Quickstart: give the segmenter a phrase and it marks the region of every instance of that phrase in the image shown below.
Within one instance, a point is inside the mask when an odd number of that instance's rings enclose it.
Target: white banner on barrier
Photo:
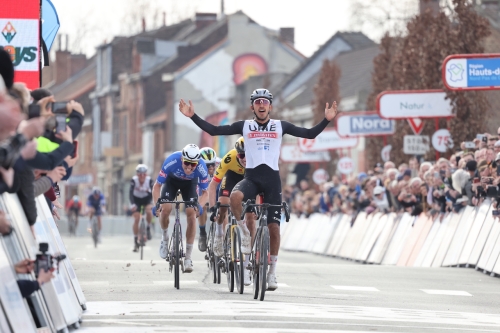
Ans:
[[[446,230],[442,239],[435,257],[431,267],[441,267],[443,262],[452,240],[458,227],[460,220],[461,216],[452,212],[450,215],[451,217]]]
[[[421,267],[426,256],[433,242],[440,227],[441,223],[438,218],[433,221],[432,220],[432,225],[430,229],[418,255],[413,264],[413,267]]]
[[[454,236],[450,244],[449,248],[443,261],[442,266],[454,266],[458,265],[459,258],[466,241],[471,228],[474,221],[475,212],[475,208],[471,206],[467,206],[461,213],[460,221]]]
[[[481,229],[482,229],[486,219],[487,214],[491,214],[490,210],[491,206],[490,200],[486,200],[488,201],[484,203],[478,209],[473,222],[472,226],[458,262],[459,265],[469,265],[469,260],[471,256],[474,246],[479,237]]]

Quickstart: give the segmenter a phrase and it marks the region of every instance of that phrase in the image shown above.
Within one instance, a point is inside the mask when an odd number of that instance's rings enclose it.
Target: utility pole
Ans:
[[[225,16],[224,0],[221,0],[221,18],[222,20]]]

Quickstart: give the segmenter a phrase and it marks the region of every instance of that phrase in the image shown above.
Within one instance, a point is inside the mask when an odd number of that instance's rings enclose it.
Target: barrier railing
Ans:
[[[452,213],[433,219],[424,214],[414,217],[407,213],[399,214],[392,213],[386,214],[377,213],[368,215],[361,211],[353,222],[351,216],[340,214],[331,216],[323,214],[313,214],[309,218],[292,216],[289,223],[282,232],[281,246],[283,250],[309,252],[357,261],[363,263],[418,267],[472,267],[494,276],[500,272],[500,221],[492,216],[491,201],[487,200],[479,207],[466,207],[459,213]]]
[[[70,261],[69,256],[61,262],[59,272],[54,273],[55,277],[48,283],[44,284],[39,291],[35,292],[28,299],[23,300],[16,282],[19,278],[32,280],[36,279],[34,273],[16,276],[13,268],[14,264],[25,258],[34,260],[38,251],[38,243],[45,242],[49,244],[49,253],[54,254],[58,253],[67,254],[64,244],[43,195],[36,199],[38,216],[32,230],[29,226],[17,196],[12,194],[2,194],[0,198],[0,209],[6,212],[13,228],[12,235],[0,237],[0,278],[2,286],[0,290],[0,324],[1,332],[50,332],[67,331],[69,327],[78,328],[86,301]]]

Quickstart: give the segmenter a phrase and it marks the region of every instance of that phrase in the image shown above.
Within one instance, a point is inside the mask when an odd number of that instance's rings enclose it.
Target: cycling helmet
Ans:
[[[138,166],[137,164],[136,171],[138,173],[147,173],[148,171],[148,167],[144,164],[139,164]]]
[[[259,88],[255,90],[254,90],[250,97],[250,98],[252,105],[254,101],[259,98],[264,98],[269,100],[272,105],[273,96],[270,92],[270,91],[264,88]]]
[[[200,154],[201,158],[205,161],[206,164],[211,164],[216,163],[216,153],[212,148],[208,147],[205,147],[200,150]]]
[[[92,194],[97,195],[95,194],[100,194],[101,192],[99,188],[97,187],[93,187],[92,192]]]
[[[198,161],[200,158],[200,150],[198,146],[194,144],[189,144],[185,146],[182,151],[182,155],[183,159],[191,161]]]
[[[244,137],[240,137],[236,142],[235,144],[235,148],[238,154],[243,154],[245,152]]]
[[[76,202],[74,203],[79,202],[79,198],[78,195],[74,195],[72,199],[73,199],[73,202]]]

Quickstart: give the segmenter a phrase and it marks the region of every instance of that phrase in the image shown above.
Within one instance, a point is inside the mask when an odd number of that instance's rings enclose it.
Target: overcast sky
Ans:
[[[78,2],[73,0],[51,0],[58,12],[61,25],[59,32],[69,34],[69,46],[74,51],[80,51],[92,56],[95,47],[105,41],[110,41],[115,35],[127,35],[140,28],[140,16],[141,8],[149,7],[147,11],[147,27],[152,29],[154,13],[166,12],[168,25],[193,16],[195,12],[215,12],[220,13],[220,6],[221,0],[87,0]],[[225,0],[225,14],[231,14],[238,10],[242,10],[258,23],[272,29],[278,29],[282,27],[295,27],[295,47],[306,56],[311,55],[337,31],[345,31],[353,28],[350,23],[351,7],[355,0],[310,0],[298,2],[287,0]],[[373,31],[366,29],[365,33],[372,38],[376,38],[380,35],[380,31]],[[161,20],[161,14],[157,18],[157,25]],[[366,0],[373,4],[373,0]],[[53,48],[58,46],[56,42]]]

